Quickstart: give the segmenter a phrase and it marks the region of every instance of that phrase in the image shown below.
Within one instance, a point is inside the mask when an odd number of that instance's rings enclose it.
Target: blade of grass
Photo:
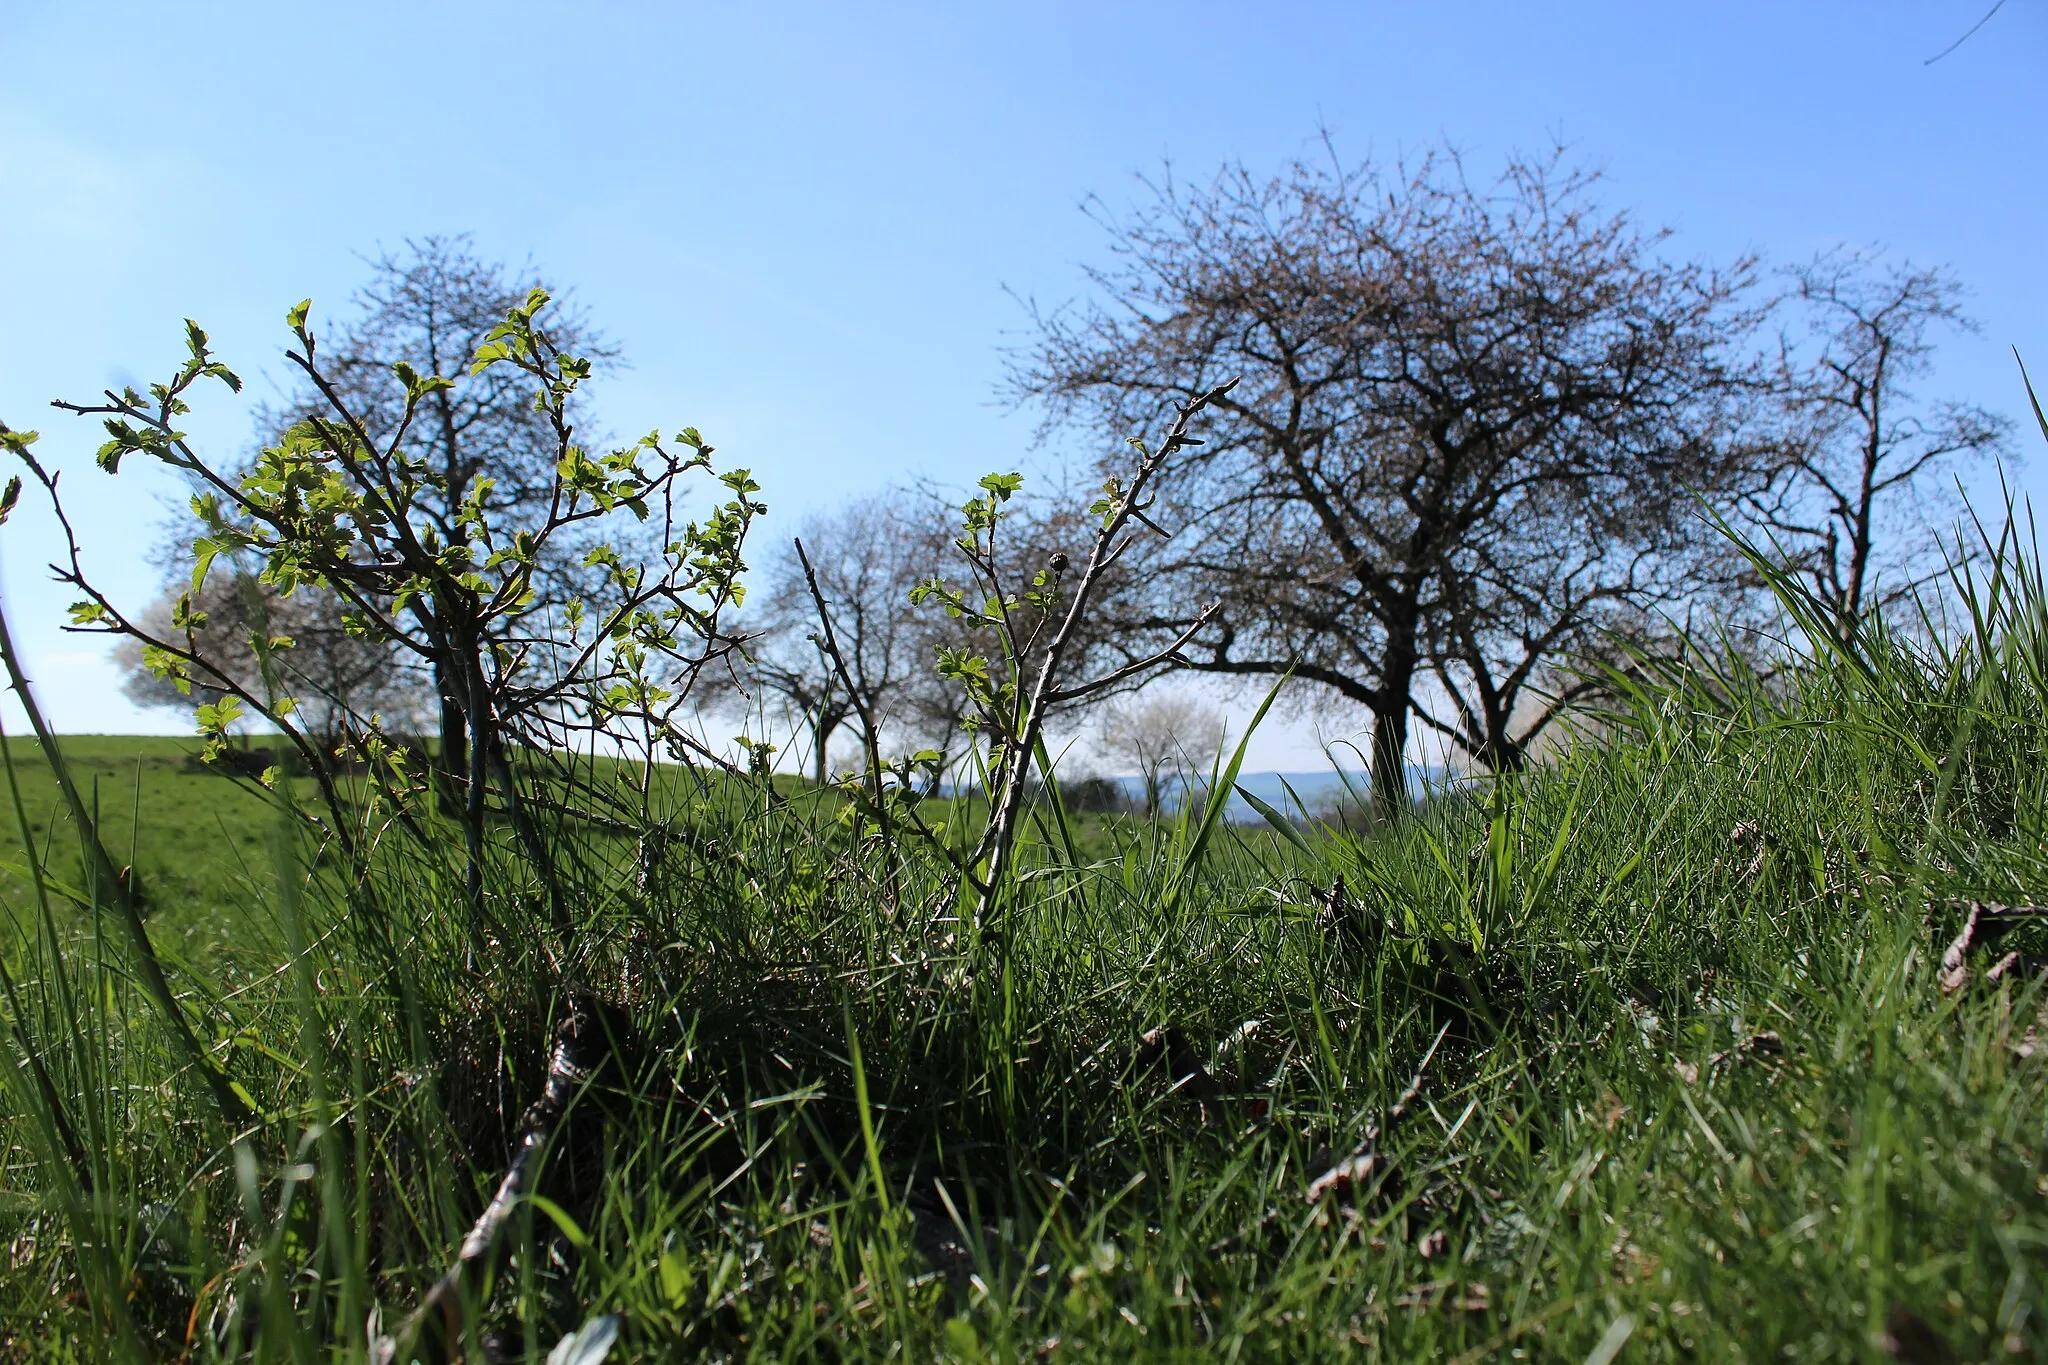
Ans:
[[[77,829],[92,871],[96,898],[110,902],[126,931],[141,981],[185,1058],[204,1079],[220,1118],[231,1129],[243,1127],[254,1117],[254,1102],[245,1100],[230,1077],[203,1048],[175,997],[125,879],[119,876],[24,675],[6,621],[4,610],[0,610],[0,664],[4,664],[10,683],[31,724]]]
[[[1291,670],[1272,685],[1249,722],[1222,774],[1212,779],[1205,808],[1193,836],[1181,858],[1161,908],[1169,913],[1177,907],[1189,884],[1233,791],[1251,738],[1281,691],[1291,677]]]

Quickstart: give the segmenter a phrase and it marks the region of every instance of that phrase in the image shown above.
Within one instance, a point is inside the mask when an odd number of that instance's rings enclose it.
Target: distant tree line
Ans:
[[[1267,177],[1235,165],[1195,184],[1164,178],[1129,215],[1098,212],[1108,249],[1089,300],[1033,313],[1035,337],[1012,355],[1007,392],[1043,413],[1046,430],[1103,450],[1094,510],[1058,494],[1019,493],[987,550],[991,603],[1020,617],[1055,611],[1061,574],[1118,499],[1122,444],[1233,377],[1134,513],[1143,530],[1103,571],[1058,668],[1075,677],[1103,674],[1096,745],[1142,779],[1144,804],[1157,808],[1166,772],[1213,757],[1222,718],[1183,696],[1119,697],[1156,676],[1137,665],[1160,659],[1225,684],[1293,677],[1293,706],[1351,708],[1368,719],[1376,799],[1399,801],[1416,725],[1473,765],[1512,771],[1596,682],[1584,664],[1657,644],[1677,616],[1738,620],[1760,612],[1757,574],[1713,522],[1726,521],[1811,585],[1845,631],[1926,584],[1958,471],[2009,450],[2002,416],[1918,393],[1942,336],[1972,329],[1950,272],[1847,248],[1774,272],[1752,257],[1714,264],[1675,254],[1672,236],[1601,204],[1599,177],[1558,156],[1513,158],[1484,178],[1448,152],[1401,165],[1345,164],[1329,148]],[[912,606],[960,551],[957,507],[940,489],[890,489],[816,514],[753,566],[734,641],[702,671],[693,701],[822,783],[835,777],[834,754],[923,754],[928,768],[951,764],[973,724],[973,680],[935,664],[966,658],[974,614]],[[329,382],[378,441],[404,422],[449,542],[484,514],[534,514],[560,489],[561,433],[505,367],[469,374],[467,360],[539,281],[475,258],[467,240],[434,238],[376,258],[353,317],[324,344]],[[451,789],[467,766],[464,699],[430,654],[346,627],[341,601],[316,584],[285,591],[234,561],[207,578],[192,686],[202,695],[259,667],[246,641],[257,622],[299,640],[288,659],[314,731],[339,740],[357,716],[430,732]],[[519,640],[496,641],[544,664],[546,615],[571,612],[609,570],[567,527],[535,561]],[[559,346],[601,367],[616,355],[572,308],[551,323]],[[310,387],[262,417],[266,443],[332,399]],[[137,700],[191,705],[138,666]],[[389,379],[398,363],[447,381],[411,395]],[[166,629],[189,563],[156,611]]]

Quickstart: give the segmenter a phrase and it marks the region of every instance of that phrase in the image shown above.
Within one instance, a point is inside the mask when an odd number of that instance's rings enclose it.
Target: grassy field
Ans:
[[[63,755],[84,791],[96,794],[110,852],[122,866],[133,866],[162,945],[185,955],[219,950],[261,913],[256,909],[275,892],[275,861],[270,850],[278,820],[265,798],[197,764],[201,740],[159,736],[79,735],[60,739]],[[77,834],[39,744],[33,738],[7,740],[30,833],[42,864],[74,890],[84,885],[77,849]],[[0,827],[0,895],[17,918],[34,903],[20,826],[10,807]]]
[[[1901,1360],[2038,1358],[2048,1317],[2048,938],[2032,920],[1981,922],[1961,951],[1969,903],[2048,900],[2048,611],[2032,579],[1984,590],[1979,625],[1930,646],[1879,633],[1766,681],[1699,662],[1645,685],[1598,741],[1363,835],[1323,829],[1103,822],[1069,856],[1047,821],[998,920],[976,929],[936,857],[840,817],[840,807],[723,784],[680,795],[631,837],[557,828],[551,886],[495,845],[483,910],[466,906],[456,850],[389,840],[355,877],[268,877],[275,817],[220,778],[183,772],[174,741],[66,740],[75,773],[97,775],[107,843],[137,868],[185,1019],[255,1112],[225,1122],[101,910],[35,895],[19,843],[8,849],[10,1087],[0,1119],[0,1351],[25,1359],[370,1360],[386,1338],[420,1359],[445,1359],[451,1320],[468,1359],[541,1359],[579,1327],[618,1360]],[[547,1165],[444,1313],[415,1316],[511,1162],[523,1115],[548,1118]],[[25,806],[51,876],[78,877],[33,750],[15,747]],[[565,1023],[564,1116],[544,1106],[552,1034]]]

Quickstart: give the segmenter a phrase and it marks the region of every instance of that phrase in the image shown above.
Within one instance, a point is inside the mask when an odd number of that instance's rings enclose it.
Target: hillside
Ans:
[[[60,736],[62,752],[88,802],[96,797],[109,848],[119,864],[133,866],[161,940],[180,953],[217,947],[247,926],[250,910],[275,889],[276,863],[272,847],[278,820],[265,798],[197,764],[198,738],[120,735]],[[83,887],[74,827],[37,741],[12,737],[6,742],[28,827],[51,874],[74,888]],[[0,894],[17,913],[31,901],[19,820],[10,804],[0,819]]]

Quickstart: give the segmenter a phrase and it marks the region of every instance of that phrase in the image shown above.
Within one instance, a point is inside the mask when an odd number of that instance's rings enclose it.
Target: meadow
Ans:
[[[61,740],[62,757],[96,802],[111,854],[135,869],[136,883],[152,908],[152,924],[159,940],[184,957],[220,951],[275,887],[275,864],[270,852],[276,820],[267,801],[199,763],[200,741],[167,736],[73,735]],[[32,738],[6,741],[37,861],[47,872],[74,890],[84,885],[75,829],[39,744]],[[17,917],[34,910],[34,893],[19,822],[10,817],[0,838],[0,896]]]
[[[568,925],[494,844],[481,945],[466,937],[460,859],[394,840],[355,879],[316,872],[267,801],[184,763],[181,741],[75,737],[62,758],[98,800],[104,842],[129,861],[180,1010],[248,1110],[230,1120],[177,1047],[56,808],[45,756],[18,740],[6,750],[34,850],[7,849],[9,1097],[0,1117],[3,1351],[19,1359],[1143,1359],[1946,1360],[2036,1355],[2048,1238],[2048,948],[2031,918],[1970,905],[2030,906],[2048,872],[2048,614],[2034,570],[2008,556],[2006,571],[1969,583],[1962,630],[1918,639],[1877,628],[1767,678],[1699,654],[1640,683],[1598,733],[1529,773],[1484,782],[1372,831],[1119,817],[1071,852],[1044,808],[1002,921],[976,931],[939,860],[840,816],[845,807],[727,781],[691,789],[637,837],[554,829]],[[458,1253],[524,1141],[540,1154],[481,1257]]]

